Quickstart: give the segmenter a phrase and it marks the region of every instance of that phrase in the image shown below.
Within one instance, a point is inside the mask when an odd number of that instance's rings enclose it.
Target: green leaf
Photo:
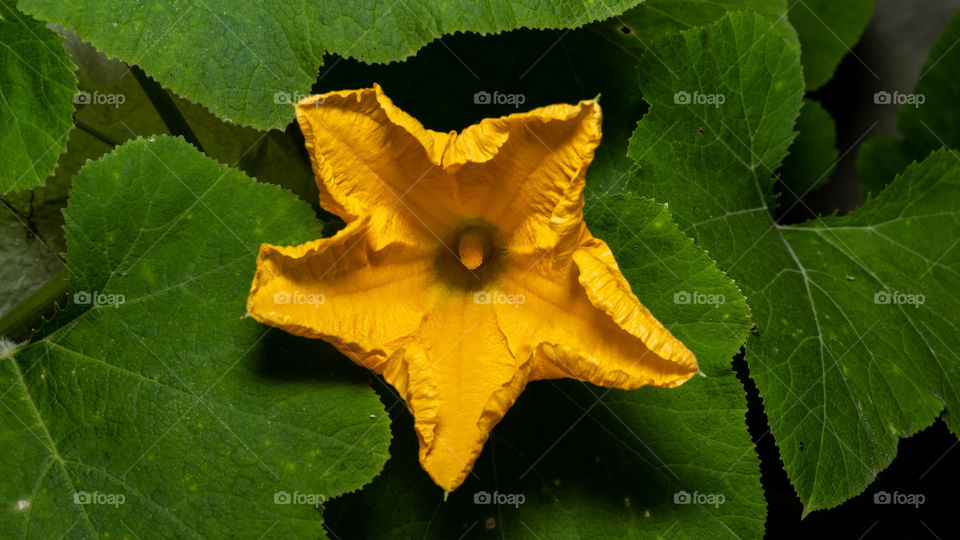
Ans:
[[[960,159],[943,151],[910,169],[877,198],[847,216],[818,219],[800,226],[778,226],[771,218],[773,172],[783,159],[804,91],[798,63],[787,44],[766,32],[766,24],[755,17],[736,14],[705,30],[691,31],[658,44],[652,51],[674,67],[680,78],[667,77],[660,62],[646,61],[641,68],[641,81],[651,112],[639,122],[630,153],[641,161],[637,176],[631,177],[630,188],[668,202],[678,222],[742,288],[751,306],[758,327],[746,344],[746,356],[787,472],[807,511],[835,506],[863,490],[894,458],[899,440],[931,424],[944,408],[957,404],[957,390],[950,383],[960,374],[956,309],[960,252],[952,246],[960,236]],[[672,93],[693,84],[706,93],[723,92],[727,99],[721,107],[677,105]],[[949,427],[957,433],[957,416],[946,416]],[[643,153],[656,140],[660,152]]]
[[[318,237],[321,229],[310,207],[277,187],[262,185],[205,157],[178,138],[136,139],[84,168],[76,178],[65,215],[72,290],[70,305],[45,325],[28,345],[6,351],[0,359],[0,440],[7,456],[2,465],[0,530],[21,537],[101,536],[176,537],[322,537],[321,512],[308,504],[275,504],[275,493],[319,494],[328,499],[359,488],[377,474],[386,458],[390,431],[381,403],[355,370],[335,375],[347,365],[319,343],[277,333],[244,317],[244,305],[260,242],[297,243]]]
[[[749,311],[740,292],[692,242],[677,229],[664,205],[631,195],[610,195],[588,199],[586,211],[590,230],[608,242],[635,295],[695,353],[706,377],[697,377],[677,389],[645,388],[630,392],[606,389],[574,381],[532,383],[493,433],[470,478],[444,502],[442,493],[417,466],[417,446],[408,412],[399,413],[391,460],[383,474],[368,487],[331,505],[328,527],[335,535],[346,538],[456,538],[466,533],[496,538],[638,538],[659,535],[675,538],[749,538],[762,536],[765,510],[757,457],[745,426],[745,402],[742,388],[730,368],[730,360],[740,347],[750,326]],[[474,504],[481,492],[524,496],[520,506]],[[721,504],[676,504],[685,491],[700,502],[711,501]],[[691,295],[686,304],[678,293]]]
[[[113,141],[122,142],[137,135],[132,130],[142,130],[145,109],[130,103],[136,84],[131,75],[126,78],[128,85],[111,87],[96,83],[110,74],[120,80],[122,71],[111,73],[99,61],[93,61],[98,55],[90,45],[81,43],[74,35],[68,34],[63,39],[63,45],[76,68],[79,96],[90,96],[89,100],[83,99],[74,112],[74,120],[82,127],[72,126],[66,138],[66,151],[60,154],[53,173],[42,186],[5,195],[4,200],[13,212],[0,212],[0,225],[4,230],[0,244],[0,314],[8,311],[65,268],[60,256],[66,249],[62,211],[65,206],[72,179],[88,160],[97,159],[113,148]],[[107,104],[102,96],[123,95],[123,103],[118,106]],[[146,135],[155,131],[139,131]]]
[[[783,161],[776,190],[779,195],[778,207],[788,209],[816,189],[828,182],[836,164],[839,154],[836,143],[836,126],[830,114],[816,101],[805,99],[796,126],[797,136],[790,148],[789,153]]]
[[[902,140],[886,136],[878,136],[867,141],[858,149],[857,166],[860,177],[862,190],[866,194],[879,194],[896,174],[903,171],[912,163],[923,156],[915,156],[914,151]]]
[[[874,0],[790,0],[789,21],[797,30],[802,48],[802,60],[807,90],[816,90],[828,82],[843,59],[860,38],[873,13]]]
[[[300,132],[294,129],[262,131],[223,122],[201,106],[173,96],[175,102],[203,146],[204,152],[220,162],[239,169],[262,182],[267,182],[286,188],[319,210],[319,193]]]
[[[953,149],[960,149],[960,110],[955,103],[960,89],[960,82],[956,75],[960,67],[960,48],[955,47],[960,37],[960,13],[952,19],[936,42],[920,72],[918,82],[912,94],[906,94],[885,92],[874,96],[879,105],[901,106],[898,118],[898,127],[903,138],[898,140],[887,137],[879,137],[869,140],[861,147],[857,163],[864,191],[876,194],[899,173],[903,172],[910,163],[920,160],[933,151],[943,146]]]
[[[11,1],[3,0],[0,4],[0,126],[0,148],[3,148],[4,165],[0,170],[0,195],[41,185],[53,171],[58,157],[66,148],[68,133],[72,125],[71,118],[74,97],[77,91],[74,67],[62,46],[62,38],[39,22],[16,11]]]
[[[318,200],[317,190],[301,138],[297,140],[286,133],[275,131],[265,132],[225,123],[201,106],[167,92],[199,140],[206,154],[229,166],[238,168],[261,181],[273,183],[289,189],[306,201],[313,203]],[[67,37],[66,46],[78,68],[81,89],[92,95],[106,96],[116,103],[88,103],[78,109],[76,117],[79,122],[111,141],[122,142],[134,137],[168,133],[168,129],[127,65],[117,60],[111,60],[72,34]],[[93,141],[81,154],[94,160],[112,147],[102,141]]]
[[[575,27],[620,13],[640,0],[611,0],[604,2],[569,0],[554,3],[546,10],[539,0],[516,2],[496,0],[479,7],[469,0],[446,1],[424,0],[418,3],[334,0],[290,3],[277,0],[256,3],[236,1],[213,8],[198,0],[170,3],[133,4],[123,0],[94,1],[89,0],[20,0],[22,10],[71,29],[111,57],[137,64],[164,86],[187,99],[201,103],[227,121],[262,129],[279,128],[291,121],[297,94],[307,94],[326,53],[336,53],[366,62],[388,62],[406,59],[428,42],[443,35],[461,31],[489,34],[522,27],[541,29]]]
[[[787,0],[648,0],[619,16],[599,24],[621,24],[621,32],[629,36],[635,36],[648,44],[662,37],[698,26],[705,26],[717,21],[729,12],[744,11],[758,14],[773,23],[776,32],[789,39],[797,40],[797,33],[787,20]],[[623,24],[628,28],[629,32],[622,30]]]

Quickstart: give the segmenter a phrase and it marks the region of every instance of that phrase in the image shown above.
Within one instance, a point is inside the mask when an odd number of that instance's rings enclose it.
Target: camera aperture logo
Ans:
[[[680,90],[674,94],[674,103],[678,105],[711,105],[718,108],[725,103],[726,99],[725,94],[706,94],[695,91],[692,93]]]
[[[474,504],[483,505],[493,504],[500,505],[512,505],[516,508],[525,503],[525,495],[521,494],[510,494],[495,492],[491,493],[484,491],[479,491],[474,493]]]
[[[691,493],[684,491],[674,492],[674,503],[682,505],[694,504],[703,505],[712,505],[716,508],[725,503],[725,495],[718,493],[701,493],[697,491]]]
[[[909,494],[897,492],[890,493],[885,491],[879,491],[874,494],[874,504],[883,505],[888,505],[892,504],[901,505],[911,505],[916,508],[925,503],[925,494]]]
[[[125,302],[125,295],[121,294],[107,294],[96,291],[89,291],[81,290],[73,294],[73,300],[74,304],[83,305],[111,306],[118,307]]]
[[[691,292],[682,290],[674,293],[674,303],[680,305],[711,305],[718,309],[721,304],[725,303],[725,296],[722,294],[709,294],[696,291]]]
[[[525,94],[507,94],[496,91],[492,93],[482,90],[473,94],[474,104],[481,105],[487,105],[491,104],[502,105],[512,105],[518,109],[525,101]]]
[[[282,105],[296,105],[301,101],[311,96],[309,93],[305,94],[301,92],[293,92],[279,91],[274,93],[273,100],[275,104]],[[314,107],[318,107],[324,103],[325,99],[321,98],[314,103]]]
[[[125,495],[118,493],[110,493],[92,492],[80,491],[74,493],[74,503],[81,505],[93,504],[114,506],[116,508],[125,503]]]
[[[480,291],[474,294],[474,303],[482,305],[494,304],[511,305],[518,309],[525,302],[525,295],[521,294],[506,294],[496,291],[489,292],[485,291]]]
[[[118,108],[125,103],[126,98],[124,94],[103,94],[97,91],[92,93],[80,90],[76,93],[73,100],[75,105],[111,105]]]
[[[309,305],[318,308],[325,303],[325,295],[318,293],[305,293],[298,291],[288,292],[290,291],[280,291],[274,294],[274,303],[278,305]]]
[[[317,508],[324,504],[326,500],[325,495],[317,493],[301,493],[298,491],[291,493],[284,491],[279,491],[274,494],[274,504],[300,504],[311,505]]]
[[[912,305],[916,308],[925,303],[925,295],[917,293],[908,293],[897,291],[879,291],[874,294],[874,303],[880,305]]]
[[[878,105],[912,105],[916,108],[925,103],[925,94],[905,94],[895,91],[892,93],[885,91],[879,91],[874,94],[874,103]]]

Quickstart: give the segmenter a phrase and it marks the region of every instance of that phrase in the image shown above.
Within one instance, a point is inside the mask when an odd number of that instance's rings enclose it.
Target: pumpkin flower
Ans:
[[[336,235],[295,246],[262,245],[246,309],[254,319],[296,335],[327,340],[354,362],[382,375],[405,401],[414,418],[421,465],[439,486],[451,492],[464,482],[490,433],[531,380],[570,378],[619,389],[678,386],[698,372],[695,356],[636,299],[608,246],[589,232],[583,220],[585,173],[601,137],[601,111],[597,101],[553,105],[499,118],[488,118],[459,132],[442,133],[430,130],[399,108],[376,86],[368,89],[332,92],[300,101],[296,111],[319,187],[321,205],[347,223]]]

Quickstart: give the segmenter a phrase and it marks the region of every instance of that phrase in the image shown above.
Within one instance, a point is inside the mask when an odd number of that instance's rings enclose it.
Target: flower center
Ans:
[[[498,229],[490,223],[480,218],[474,218],[464,222],[445,238],[437,253],[436,265],[439,277],[449,284],[469,290],[479,290],[499,273],[505,257],[501,235]]]
[[[463,231],[460,237],[458,245],[458,254],[461,262],[468,270],[474,270],[481,266],[484,260],[484,236],[481,231],[474,229]]]

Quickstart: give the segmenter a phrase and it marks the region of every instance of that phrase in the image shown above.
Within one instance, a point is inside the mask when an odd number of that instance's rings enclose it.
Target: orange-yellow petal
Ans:
[[[583,195],[586,171],[601,137],[601,110],[595,101],[583,101],[576,105],[553,105],[497,119],[488,119],[465,130],[455,141],[467,148],[486,148],[473,140],[494,137],[498,144],[497,152],[481,162],[486,153],[478,152],[474,160],[461,166],[456,172],[457,189],[465,211],[482,217],[496,226],[504,233],[508,251],[527,253],[550,247],[568,252],[574,246],[582,225]]]
[[[494,119],[486,119],[459,132],[441,133],[424,128],[420,122],[400,109],[376,85],[369,89],[342,91],[307,98],[298,104],[297,115],[318,182],[323,207],[347,221],[368,213],[381,221],[384,228],[381,238],[418,236],[438,238],[462,217],[482,217],[500,227],[513,250],[526,252],[561,242],[559,249],[569,249],[581,222],[585,173],[601,136],[601,110],[595,101],[553,105]]]
[[[496,305],[499,322],[515,355],[534,354],[536,358],[533,379],[572,377],[602,386],[631,389],[646,385],[673,387],[683,383],[698,372],[695,356],[661,324],[634,296],[605,244],[597,239],[590,239],[573,253],[574,264],[558,267],[549,256],[538,259],[533,255],[515,258],[505,277],[503,294],[522,295],[522,303]]]
[[[384,371],[385,379],[398,390],[413,414],[420,445],[420,463],[438,486],[450,491],[460,486],[470,472],[492,429],[502,418],[524,388],[532,365],[528,358],[521,361],[514,358],[499,327],[490,304],[475,303],[473,295],[456,293],[439,303],[431,310],[409,345],[391,356]]]
[[[606,243],[596,238],[590,238],[574,252],[573,259],[579,271],[578,280],[593,305],[602,310],[622,329],[642,342],[654,354],[668,363],[654,378],[653,384],[657,386],[678,386],[698,371],[696,359],[692,352],[658,321],[633,293],[628,282],[621,272],[612,252]]]
[[[247,310],[257,320],[296,335],[325,339],[355,361],[376,370],[387,356],[383,352],[384,345],[415,332],[425,314],[428,298],[425,292],[431,287],[433,276],[433,252],[419,246],[395,243],[376,252],[370,246],[371,233],[368,220],[362,219],[349,224],[334,236],[291,247],[281,247],[262,244],[257,262],[257,269],[248,299]]]
[[[455,218],[452,205],[446,203],[453,200],[453,188],[450,177],[438,164],[450,135],[424,129],[420,123],[398,108],[383,94],[379,87],[369,89],[340,91],[307,98],[298,104],[296,112],[317,181],[322,206],[348,222],[362,215],[390,214],[380,219],[386,233],[392,226],[403,225],[395,236],[400,237],[446,228]]]

